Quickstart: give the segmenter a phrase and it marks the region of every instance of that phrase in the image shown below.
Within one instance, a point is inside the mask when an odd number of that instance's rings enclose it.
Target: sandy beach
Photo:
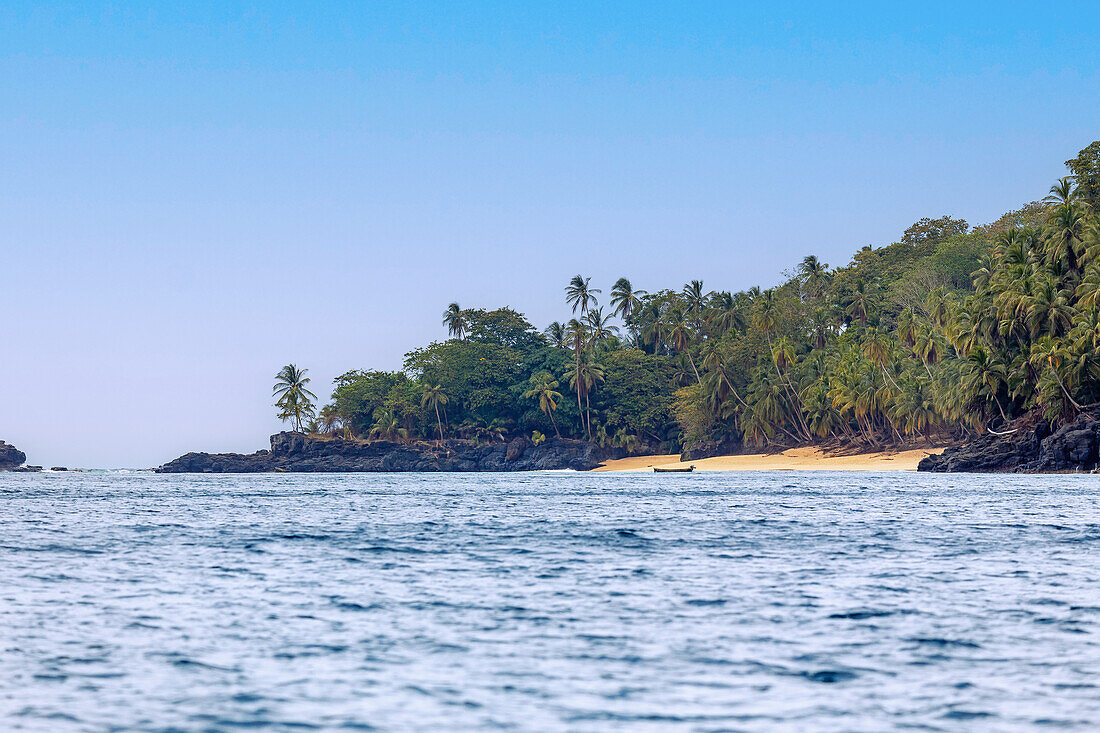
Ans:
[[[795,448],[773,454],[748,454],[707,458],[681,463],[678,455],[663,455],[635,456],[607,462],[594,470],[598,472],[649,472],[654,467],[665,467],[695,465],[697,471],[768,471],[793,470],[882,471],[914,471],[921,459],[930,454],[939,454],[943,448],[918,449],[892,452],[880,452],[846,455],[829,454],[817,448]]]

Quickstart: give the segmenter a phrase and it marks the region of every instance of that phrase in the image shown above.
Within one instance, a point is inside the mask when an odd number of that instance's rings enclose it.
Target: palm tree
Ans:
[[[721,332],[725,332],[735,329],[744,328],[744,320],[742,303],[740,298],[736,297],[726,290],[716,294],[713,300],[710,314],[707,320],[710,327]],[[744,294],[739,294],[742,299]]]
[[[319,432],[329,435],[332,435],[341,429],[341,420],[334,405],[327,405],[320,410],[318,417],[318,422]]]
[[[408,439],[408,430],[401,426],[399,418],[391,409],[384,407],[377,408],[373,415],[375,421],[370,431],[371,436],[379,436],[386,440],[403,439]]]
[[[311,380],[306,375],[308,369],[300,369],[293,364],[288,364],[281,369],[275,378],[276,382],[273,388],[273,396],[278,397],[275,406],[280,408],[279,418],[284,421],[293,420],[296,431],[301,432],[304,418],[311,417],[314,413],[314,402],[316,395],[309,390],[307,386]]]
[[[571,371],[566,374],[571,386],[576,392],[578,407],[578,412],[581,417],[583,432],[585,423],[582,399],[584,395],[584,381],[581,377],[583,353],[589,342],[589,336],[587,326],[576,318],[570,320],[566,328],[566,337],[571,346],[574,358],[574,363]]]
[[[589,440],[592,440],[592,430],[591,417],[590,396],[597,386],[604,383],[604,372],[602,367],[598,364],[594,362],[590,354],[580,365],[579,376],[584,382],[585,408],[585,416]]]
[[[423,393],[421,405],[429,405],[434,409],[437,420],[437,424],[440,444],[443,440],[443,432],[439,409],[440,404],[446,405],[449,399],[447,394],[444,392],[441,384],[436,384],[435,386],[428,389]]]
[[[610,303],[613,309],[613,314],[622,318],[625,323],[629,324],[632,317],[637,311],[641,305],[641,297],[647,294],[645,290],[634,289],[629,279],[622,277],[617,280],[612,289]]]
[[[595,294],[603,292],[601,290],[590,287],[590,278],[585,278],[578,274],[573,277],[566,289],[567,303],[572,306],[572,312],[576,313],[579,307],[582,316],[586,314],[591,306],[597,305]]]
[[[855,282],[854,288],[847,298],[847,313],[854,320],[858,320],[860,324],[866,326],[871,309],[870,294],[869,290],[865,281],[860,279]]]
[[[638,337],[635,324],[635,317],[642,306],[641,298],[647,294],[645,290],[635,290],[628,278],[622,277],[617,280],[612,289],[610,303],[613,315],[620,317],[627,326],[636,341]]]
[[[863,353],[872,364],[880,369],[887,380],[900,390],[896,382],[886,369],[886,364],[891,361],[891,353],[892,341],[885,333],[876,328],[870,328],[866,333],[863,343]]]
[[[557,437],[561,437],[554,418],[554,413],[557,408],[557,401],[563,396],[555,390],[559,385],[558,381],[553,379],[550,373],[545,371],[532,376],[529,381],[532,387],[523,394],[526,399],[538,399],[540,409],[550,418]]]
[[[602,308],[594,308],[589,310],[585,319],[586,323],[589,328],[591,344],[597,345],[615,336],[618,330],[617,327],[609,325],[613,315],[603,316]]]
[[[829,265],[823,263],[814,255],[808,255],[803,259],[798,268],[799,274],[804,278],[812,293],[816,295],[820,293],[828,276]]]
[[[698,384],[702,382],[689,348],[692,342],[694,335],[684,316],[683,312],[678,309],[673,309],[668,315],[668,337],[673,347],[677,353],[686,354],[693,373]]]
[[[551,345],[557,348],[566,348],[568,343],[567,333],[565,325],[557,321],[553,321],[544,332],[551,342]]]
[[[589,342],[589,330],[587,325],[577,319],[571,319],[565,328],[565,341],[573,351],[575,356],[578,356],[587,346]]]
[[[573,365],[564,375],[568,380],[571,388],[575,390],[578,400],[578,409],[581,416],[582,428],[590,440],[592,439],[589,394],[597,384],[602,384],[604,380],[604,370],[593,361],[590,354],[585,354],[582,359],[579,354]]]
[[[1036,289],[1035,293],[1027,301],[1026,321],[1033,337],[1046,333],[1055,336],[1060,336],[1068,330],[1076,313],[1063,292],[1055,284],[1052,278],[1046,277]]]
[[[706,295],[703,288],[703,282],[700,280],[693,280],[683,287],[683,294],[686,307],[686,314],[690,316],[695,320],[697,324],[701,321],[701,317],[706,304]]]
[[[1004,363],[999,359],[989,354],[984,348],[979,346],[973,349],[967,358],[967,370],[960,385],[963,389],[976,396],[986,394],[996,405],[1003,421],[1007,422],[1008,418],[1001,404],[998,394],[1002,386],[1008,385],[1008,375]]]
[[[461,308],[457,302],[451,302],[443,315],[443,322],[448,328],[449,335],[458,339],[462,340],[467,327],[467,319],[466,312]]]

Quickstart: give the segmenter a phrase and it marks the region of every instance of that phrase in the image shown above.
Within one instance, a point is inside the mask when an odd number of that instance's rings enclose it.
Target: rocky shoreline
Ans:
[[[1030,416],[1016,421],[1000,434],[987,434],[962,444],[948,448],[938,455],[930,455],[919,463],[918,470],[928,472],[972,472],[1059,473],[1096,471],[1100,462],[1100,404],[1088,407],[1072,421],[1056,428],[1046,421]]]
[[[157,473],[251,473],[274,472],[474,472],[482,471],[589,470],[618,453],[585,441],[551,438],[538,445],[524,436],[505,443],[475,443],[459,440],[406,443],[386,441],[360,441],[324,438],[293,432],[281,432],[270,437],[270,449],[250,454],[234,454],[188,453],[156,469]]]
[[[37,472],[42,470],[42,466],[32,466],[24,465],[26,461],[26,456],[24,452],[19,450],[14,446],[0,439],[0,471],[21,472]]]

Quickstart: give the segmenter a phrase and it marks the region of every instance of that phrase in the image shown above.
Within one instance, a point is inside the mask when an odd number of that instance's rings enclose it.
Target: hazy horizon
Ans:
[[[785,3],[758,10],[717,4],[684,8],[652,3],[524,8],[487,3],[350,10],[334,3],[271,10],[235,3],[154,4],[138,11],[107,3],[76,8],[18,2],[0,9],[4,175],[0,358],[0,438],[26,451],[29,463],[78,467],[152,467],[191,450],[251,452],[281,428],[270,399],[273,376],[288,361],[309,369],[315,393],[327,399],[333,377],[352,368],[397,368],[408,350],[446,336],[440,315],[452,299],[467,307],[512,306],[540,327],[568,315],[562,288],[579,271],[606,292],[620,275],[647,289],[677,288],[692,278],[728,291],[775,283],[807,253],[841,266],[864,244],[888,245],[917,219],[947,214],[980,225],[1043,195],[1079,149],[1100,138],[1100,67],[1092,35],[1100,10],[1087,3],[1039,9],[1029,5],[807,8]]]

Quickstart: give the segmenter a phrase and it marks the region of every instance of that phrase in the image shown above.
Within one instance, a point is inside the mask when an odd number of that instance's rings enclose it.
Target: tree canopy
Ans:
[[[1066,163],[1072,175],[1053,184],[1048,195],[977,228],[954,216],[925,217],[906,229],[894,244],[858,248],[849,263],[835,268],[808,254],[778,286],[735,292],[709,289],[701,279],[666,289],[641,290],[625,276],[612,283],[606,307],[592,278],[578,274],[565,285],[561,319],[541,331],[512,308],[465,309],[452,302],[442,317],[450,338],[410,351],[400,372],[350,371],[338,377],[320,427],[358,437],[498,439],[518,435],[565,435],[636,449],[675,450],[702,440],[737,440],[776,447],[827,441],[876,445],[954,437],[998,427],[1030,411],[1052,420],[1067,420],[1100,395],[1100,140]]]

